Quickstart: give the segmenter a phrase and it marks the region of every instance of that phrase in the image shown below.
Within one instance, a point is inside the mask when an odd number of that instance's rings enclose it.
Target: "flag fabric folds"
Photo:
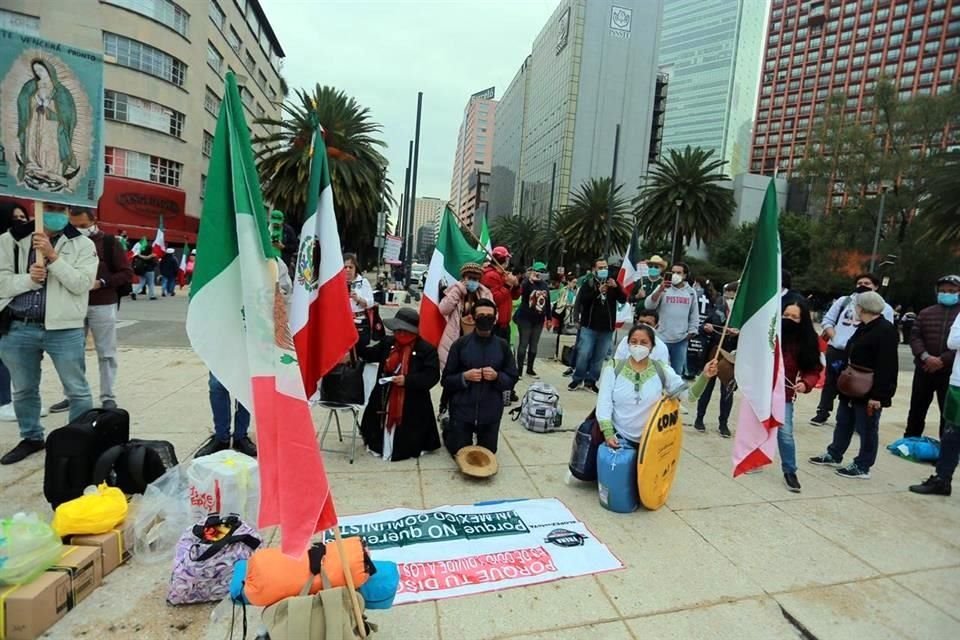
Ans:
[[[483,251],[485,254],[492,255],[492,243],[486,214],[484,214],[481,225],[481,233],[480,231],[478,250]]]
[[[630,243],[617,276],[617,280],[626,295],[630,295],[635,284],[640,279],[640,275],[637,265],[642,261],[640,248],[638,228],[635,225],[632,235]]]
[[[777,447],[777,428],[783,424],[785,406],[784,375],[781,351],[781,252],[778,228],[778,207],[775,187],[772,179],[765,195],[755,234],[740,283],[729,325],[740,330],[737,352],[736,382],[742,395],[733,449],[733,476],[772,463]]]
[[[357,342],[358,336],[349,300],[349,284],[344,273],[340,242],[335,214],[328,159],[319,124],[316,124],[311,146],[311,164],[307,203],[307,214],[300,233],[298,254],[292,278],[294,285],[291,307],[290,323],[304,386],[309,397],[317,395],[319,380],[330,371]]]
[[[287,311],[278,287],[277,253],[271,243],[248,131],[234,73],[228,75],[207,175],[207,185],[198,238],[198,250],[187,317],[187,332],[194,350],[228,391],[255,416],[258,444],[261,501],[258,526],[280,525],[282,551],[293,556],[304,552],[312,535],[336,525],[336,513],[314,431],[287,319]]]
[[[166,249],[164,229],[163,219],[162,215],[159,220],[159,224],[155,238],[152,244],[152,254],[159,259],[163,257]]]
[[[428,267],[425,285],[420,306],[420,336],[434,346],[438,346],[447,321],[438,309],[441,298],[441,289],[459,280],[461,266],[468,262],[482,263],[487,257],[485,251],[476,249],[467,242],[460,229],[456,218],[450,208],[446,207],[442,215],[439,236]]]

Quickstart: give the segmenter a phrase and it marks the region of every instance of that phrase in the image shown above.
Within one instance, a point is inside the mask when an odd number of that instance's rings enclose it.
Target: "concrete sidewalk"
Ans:
[[[579,640],[617,640],[631,638],[735,638],[739,640],[783,638],[854,639],[908,638],[934,640],[960,637],[960,498],[916,497],[905,488],[931,474],[931,468],[892,457],[882,448],[902,433],[909,397],[910,373],[902,375],[895,406],[883,414],[879,460],[869,481],[848,480],[805,462],[805,457],[824,451],[832,430],[808,425],[816,395],[799,400],[796,433],[803,494],[787,493],[778,466],[734,480],[730,474],[730,440],[721,439],[716,430],[717,399],[707,417],[708,434],[693,431],[692,414],[685,416],[684,456],[667,506],[656,512],[613,514],[600,507],[595,486],[564,483],[572,433],[533,434],[508,419],[503,423],[499,475],[486,482],[462,478],[445,452],[410,461],[388,464],[363,453],[352,466],[343,454],[326,454],[325,458],[339,513],[347,515],[400,506],[419,508],[507,498],[558,497],[626,564],[622,571],[442,601],[404,606],[369,615],[382,629],[374,638],[468,640],[503,638]],[[59,639],[87,637],[148,640],[172,638],[225,638],[230,619],[211,622],[212,606],[170,607],[164,601],[170,566],[132,561],[105,578],[104,585],[44,636]],[[121,352],[119,401],[132,415],[132,436],[173,441],[181,460],[187,459],[211,432],[205,368],[189,350],[129,348]],[[5,516],[21,509],[51,515],[42,495],[43,455],[0,469],[0,510]],[[568,427],[574,428],[592,407],[595,396],[586,391],[564,392],[561,396]],[[43,396],[46,404],[60,400],[60,386],[49,362],[45,361]],[[542,379],[564,389],[560,364],[544,361],[538,366]],[[18,441],[15,423],[0,423],[0,446],[5,450]],[[62,414],[44,419],[48,430],[65,423]],[[96,361],[90,357],[87,369],[95,381]],[[933,407],[928,429],[935,434]],[[326,418],[318,409],[314,422]]]

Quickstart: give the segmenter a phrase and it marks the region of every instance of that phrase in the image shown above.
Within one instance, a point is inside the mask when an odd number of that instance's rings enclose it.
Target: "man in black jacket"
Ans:
[[[607,260],[599,257],[594,263],[592,276],[588,277],[579,290],[576,304],[580,310],[580,333],[577,340],[577,358],[574,374],[568,389],[574,391],[583,383],[590,390],[597,392],[596,382],[599,378],[601,366],[610,351],[617,313],[617,305],[626,301],[626,296],[617,281],[609,276]]]
[[[449,395],[449,423],[442,433],[444,444],[453,457],[461,448],[472,445],[476,434],[476,444],[496,454],[500,423],[504,409],[503,393],[512,390],[519,376],[515,358],[507,341],[493,334],[497,311],[495,303],[486,299],[479,299],[474,306],[475,331],[460,338],[451,345],[441,383]]]

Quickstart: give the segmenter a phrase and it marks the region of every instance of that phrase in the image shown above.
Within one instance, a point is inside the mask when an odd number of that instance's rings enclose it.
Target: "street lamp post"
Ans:
[[[879,244],[881,228],[882,227],[885,199],[886,188],[881,186],[880,202],[879,205],[874,238],[872,251],[870,261],[870,272],[874,271]]]
[[[676,208],[675,219],[672,241],[672,256],[671,254],[672,263],[675,264],[678,260],[678,251],[679,249],[678,240],[680,217],[681,208],[683,204],[683,200],[678,198],[674,202]]]

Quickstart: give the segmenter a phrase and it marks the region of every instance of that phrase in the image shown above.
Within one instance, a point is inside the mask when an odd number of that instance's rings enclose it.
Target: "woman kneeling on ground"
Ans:
[[[673,394],[681,390],[685,382],[666,362],[655,362],[649,356],[656,343],[655,331],[647,325],[637,325],[631,328],[628,337],[629,358],[625,361],[608,361],[603,368],[600,378],[596,415],[608,447],[618,449],[623,441],[629,446],[636,448],[642,437],[644,428],[663,393]],[[706,386],[709,379],[717,376],[717,363],[711,360],[687,392],[692,401],[698,399]],[[658,368],[666,381],[665,390]]]

